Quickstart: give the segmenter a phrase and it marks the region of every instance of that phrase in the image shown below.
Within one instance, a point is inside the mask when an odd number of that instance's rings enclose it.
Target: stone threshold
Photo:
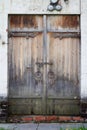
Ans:
[[[49,116],[37,115],[39,116],[33,115],[27,115],[25,116],[21,115],[23,116],[13,115],[15,116],[11,115],[13,116],[9,116],[7,120],[7,122],[12,123],[87,123],[87,118],[86,117],[76,116],[57,116],[55,115]]]

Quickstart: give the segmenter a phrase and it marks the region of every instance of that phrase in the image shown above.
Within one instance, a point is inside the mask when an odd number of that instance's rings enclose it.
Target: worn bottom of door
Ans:
[[[18,98],[16,99],[9,99],[10,107],[9,105],[10,112],[9,110],[9,115],[68,115],[66,116],[71,115],[79,115],[80,113],[80,107],[79,107],[80,105],[79,100],[76,100],[72,99],[74,100],[62,99],[48,99],[47,102],[47,110],[45,114],[43,114],[43,106],[42,99],[34,99],[26,98],[27,99],[22,98],[24,99],[20,98],[20,99]]]

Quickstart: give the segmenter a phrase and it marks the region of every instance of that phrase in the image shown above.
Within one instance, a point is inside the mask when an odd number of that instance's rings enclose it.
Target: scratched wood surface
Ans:
[[[9,76],[9,113],[12,114],[47,114],[51,115],[55,114],[60,115],[78,115],[79,113],[80,83],[80,38],[78,37],[62,37],[62,30],[66,32],[65,33],[63,33],[67,35],[67,31],[79,32],[80,30],[80,23],[79,16],[56,16],[58,15],[52,16],[43,16],[28,15],[22,16],[24,15],[14,15],[9,17],[9,32],[14,31],[17,31],[15,37],[14,32],[11,32],[13,33],[9,35],[9,43],[8,48],[9,52],[8,54],[8,58],[9,64],[8,62]],[[58,32],[61,36],[61,37],[57,37],[57,32],[57,31],[61,31],[60,32]],[[20,36],[16,36],[18,35],[18,31],[21,31]],[[21,35],[24,31],[25,36]],[[28,35],[27,33],[28,30]]]
[[[80,51],[79,39],[77,38],[64,38],[61,40],[58,38],[54,38],[49,32],[48,37],[48,55],[47,59],[49,63],[50,62],[54,64],[52,66],[48,66],[47,72],[50,73],[50,74],[48,78],[48,88],[47,93],[48,91],[48,97],[53,95],[54,97],[56,96],[62,98],[72,98],[76,97],[79,98],[79,66],[80,63],[79,58],[80,54],[79,49]],[[53,75],[52,73],[53,71]],[[52,93],[51,91],[52,89]]]

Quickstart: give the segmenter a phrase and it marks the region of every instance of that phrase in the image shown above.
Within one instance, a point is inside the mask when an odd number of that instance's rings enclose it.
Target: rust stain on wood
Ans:
[[[23,19],[23,23],[25,27],[29,26],[27,27],[32,27],[36,28],[37,26],[37,22],[35,17],[33,16],[27,17],[29,16],[24,16]]]
[[[37,28],[39,23],[37,23],[38,19],[37,21],[37,17],[31,15],[31,16],[24,15],[26,16],[19,15],[17,16],[18,15],[14,15],[10,16],[10,28],[14,27],[17,28],[24,28],[25,27],[30,28],[34,27],[32,28]]]
[[[73,29],[71,28],[76,29],[78,28],[79,29],[80,22],[79,21],[79,16],[70,16],[66,15],[68,16],[65,15],[63,16],[57,16],[59,17],[53,16],[49,16],[48,19],[48,24],[47,22],[48,26],[48,29],[62,29],[60,28],[65,29]]]
[[[12,15],[10,18],[10,27],[19,27],[21,23],[21,16]]]
[[[78,17],[76,16],[63,16],[62,19],[61,26],[65,28],[65,27],[69,27],[73,28],[74,26],[74,28],[78,26],[79,24]]]

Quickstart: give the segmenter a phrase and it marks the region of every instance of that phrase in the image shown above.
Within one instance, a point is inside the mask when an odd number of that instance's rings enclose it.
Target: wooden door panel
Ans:
[[[47,44],[48,48],[48,62],[50,62],[54,65],[48,67],[47,73],[49,74],[49,71],[51,75],[53,72],[53,78],[52,80],[52,75],[48,76],[48,90],[47,88],[48,95],[46,96],[50,97],[51,96],[59,98],[70,98],[79,97],[79,60],[80,56],[79,58],[80,51],[79,53],[80,48],[79,39],[77,38],[64,38],[61,40],[58,38],[55,39],[52,35],[52,34],[49,33],[48,36],[48,40]]]
[[[66,30],[70,29],[74,29],[72,30],[77,29],[79,29],[79,23],[80,25],[79,20],[79,16],[71,16],[67,15],[59,16],[54,15],[56,16],[52,15],[54,16],[48,16],[47,19],[47,26],[48,30],[52,30],[50,31],[55,30],[53,31],[59,30],[63,30],[68,29]]]
[[[47,101],[47,114],[50,115],[60,115],[65,116],[63,115],[69,116],[67,115],[71,116],[70,115],[72,116],[75,115],[79,115],[79,107],[78,103],[79,105],[79,100],[69,99],[65,99],[53,98],[55,99],[49,98]]]
[[[27,114],[31,115],[32,113],[32,115],[37,114],[43,114],[42,111],[42,105],[43,107],[42,99],[38,98],[10,98],[9,101],[9,115],[16,115],[14,114],[19,115],[29,115]]]
[[[9,113],[12,114],[48,114],[50,115],[55,114],[66,115],[79,114],[80,82],[80,78],[79,80],[80,74],[80,37],[79,39],[80,25],[79,16],[71,16],[67,15],[61,16],[54,15],[56,16],[49,16],[43,15],[45,16],[25,15],[14,15],[9,17],[9,43],[8,47],[9,51],[8,56],[9,64],[8,62],[9,68]]]
[[[42,16],[37,16],[31,15],[27,16],[29,15],[13,15],[9,17],[9,30],[16,30],[17,31],[21,29],[21,30],[25,30],[26,32],[26,29],[30,30],[31,29],[35,29],[33,30],[38,29],[42,29],[43,25]]]
[[[41,62],[43,57],[42,52],[43,47],[42,49],[43,42],[42,39],[42,34],[39,34],[38,36],[32,39],[32,38],[27,39],[25,38],[19,37],[15,38],[11,38],[11,43],[9,43],[9,44],[11,51],[9,55],[10,63],[10,68],[12,72],[11,73],[9,78],[13,78],[11,79],[13,80],[9,79],[11,88],[10,95],[12,97],[16,96],[21,97],[25,97],[34,96],[36,95],[41,96],[42,94],[42,89],[43,83],[42,85],[42,81],[43,80],[39,81],[38,77],[35,77],[37,72],[38,71],[40,71],[42,76],[43,71],[43,69],[41,68],[38,68],[41,70],[38,70],[37,63],[37,61]],[[42,78],[44,77],[40,77]]]
[[[42,67],[38,67],[37,62],[42,62],[43,58],[43,38],[41,33],[36,36],[37,37],[27,39],[26,37],[13,37],[9,38],[9,51],[10,49],[9,58],[9,95],[9,102],[10,106],[9,108],[10,114],[22,114],[20,113],[27,114],[42,114],[42,105],[43,87],[43,69]],[[32,98],[32,104],[31,110],[29,106],[31,105],[30,102]],[[14,103],[14,99],[16,99],[17,100],[15,104]],[[26,104],[26,100],[29,100],[28,104],[27,102]],[[26,109],[27,106],[27,111]],[[39,76],[38,74],[39,72]],[[39,100],[38,98],[39,96]],[[16,108],[16,112],[15,110]],[[24,113],[23,111],[24,109]]]
[[[78,36],[80,28],[80,25],[79,16],[58,16],[54,15],[56,16],[47,16],[47,31],[48,29],[47,36],[47,62],[53,64],[47,66],[47,114],[53,115],[51,114],[62,115],[78,115],[80,110],[79,102],[80,94],[80,51],[80,40]]]
[[[37,63],[38,62],[42,62],[43,60],[43,35],[41,31],[43,26],[42,23],[42,16],[38,16],[18,15],[14,15],[9,17],[9,47],[8,45],[9,53],[8,57],[9,61],[9,114],[43,114],[42,107],[43,88],[43,68],[38,66]]]

